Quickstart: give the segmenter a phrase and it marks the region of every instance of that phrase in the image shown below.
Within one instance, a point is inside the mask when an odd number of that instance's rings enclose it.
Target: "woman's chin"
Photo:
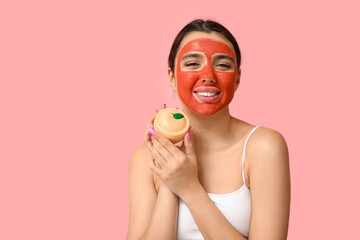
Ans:
[[[191,109],[200,115],[205,116],[211,116],[218,112],[218,111],[222,109],[220,109],[212,107],[204,107],[200,108],[197,108]]]
[[[211,116],[226,108],[229,105],[223,106],[218,105],[220,104],[200,104],[202,103],[193,104],[190,106],[186,104],[182,101],[183,106],[183,110],[185,110],[186,112],[187,109],[194,113],[203,116]],[[186,109],[184,109],[185,107]]]

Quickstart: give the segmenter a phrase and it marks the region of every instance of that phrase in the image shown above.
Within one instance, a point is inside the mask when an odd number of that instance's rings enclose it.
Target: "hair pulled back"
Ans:
[[[171,48],[168,60],[168,65],[172,72],[174,72],[175,58],[180,44],[184,37],[191,32],[197,31],[202,32],[209,33],[213,31],[219,33],[231,42],[234,48],[237,65],[237,69],[240,67],[241,57],[240,49],[236,40],[229,30],[219,23],[215,22],[216,21],[208,20],[196,19],[188,24],[179,32],[174,41]]]

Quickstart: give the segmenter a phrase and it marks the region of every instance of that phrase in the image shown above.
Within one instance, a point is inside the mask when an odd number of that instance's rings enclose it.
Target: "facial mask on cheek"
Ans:
[[[236,71],[231,72],[221,71],[215,71],[211,65],[211,59],[214,53],[223,53],[230,56],[235,60],[236,59],[232,50],[224,43],[207,38],[193,39],[183,47],[178,56],[176,68],[177,69],[176,74],[179,96],[185,105],[194,111],[202,115],[212,115],[226,107],[233,99],[235,89]],[[181,71],[180,61],[181,57],[185,54],[192,51],[205,53],[207,64],[199,71]],[[209,84],[202,82],[203,79],[211,79],[215,80],[215,83]]]

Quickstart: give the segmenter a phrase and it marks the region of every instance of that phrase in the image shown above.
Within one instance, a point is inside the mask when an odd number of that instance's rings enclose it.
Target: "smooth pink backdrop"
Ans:
[[[180,104],[167,83],[167,55],[175,35],[188,22],[196,18],[209,18],[225,24],[238,40],[243,55],[241,85],[230,107],[232,115],[248,122],[278,130],[286,138],[290,153],[292,195],[289,239],[360,239],[358,231],[359,204],[359,109],[359,63],[360,49],[358,1],[229,1],[45,1],[14,1],[0,2],[0,235],[0,239],[55,239],[125,239],[128,221],[127,171],[130,154],[135,147],[141,144],[146,123],[151,114],[164,103],[174,107]]]

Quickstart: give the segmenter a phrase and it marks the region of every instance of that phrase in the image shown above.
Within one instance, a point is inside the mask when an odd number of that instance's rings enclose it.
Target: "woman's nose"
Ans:
[[[216,82],[215,79],[211,78],[204,78],[206,79],[202,79],[201,82],[205,84],[214,84]]]
[[[207,84],[213,84],[217,81],[214,79],[216,79],[215,75],[211,66],[209,65],[207,65],[203,70],[201,76],[201,82]]]

